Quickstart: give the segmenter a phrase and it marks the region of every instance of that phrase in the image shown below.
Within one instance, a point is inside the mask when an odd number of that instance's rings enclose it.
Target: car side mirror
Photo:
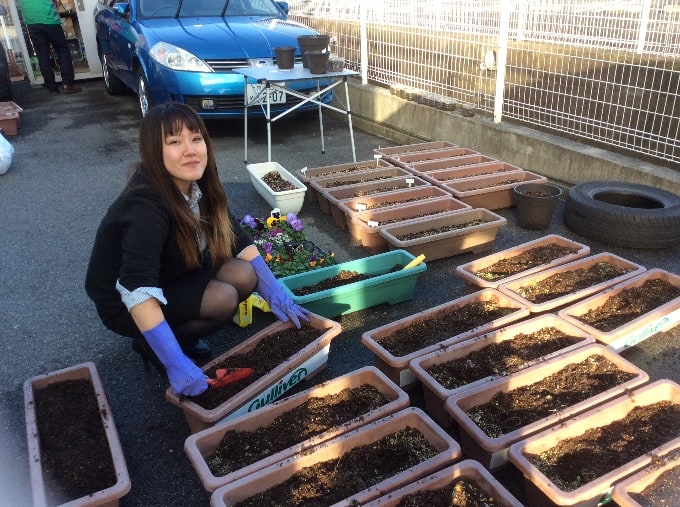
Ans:
[[[289,3],[286,1],[276,1],[277,5],[283,10],[286,15],[288,15],[289,11]]]
[[[113,4],[113,9],[116,14],[121,17],[127,17],[130,11],[130,4],[127,2],[121,2]]]

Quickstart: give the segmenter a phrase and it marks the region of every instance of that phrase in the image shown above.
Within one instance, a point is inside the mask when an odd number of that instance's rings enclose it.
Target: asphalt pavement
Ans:
[[[133,490],[121,500],[121,507],[209,506],[210,494],[204,490],[182,448],[189,429],[181,411],[164,399],[165,380],[155,372],[147,373],[126,340],[104,329],[82,287],[90,250],[99,221],[124,184],[128,167],[137,160],[138,109],[135,96],[108,97],[100,80],[83,82],[83,93],[52,97],[42,88],[31,88],[27,82],[14,84],[15,101],[24,109],[18,136],[9,138],[15,148],[13,166],[0,179],[0,324],[2,332],[0,427],[0,506],[19,507],[31,505],[22,386],[27,378],[88,361],[95,362],[103,381],[123,446]],[[383,305],[337,318],[344,330],[332,343],[328,367],[309,383],[318,383],[373,363],[372,354],[359,342],[362,332],[464,295],[464,282],[454,274],[455,267],[478,257],[470,253],[431,262],[419,279],[411,301],[392,306]],[[291,117],[273,124],[273,159],[290,170],[352,162],[347,125],[329,118],[324,122],[326,153],[322,155],[318,120],[307,117]],[[242,120],[208,121],[222,180],[234,213],[267,216],[269,207],[254,189],[245,170]],[[548,231],[530,231],[517,227],[514,209],[498,210],[509,222],[500,230],[492,251],[503,250],[552,232],[590,245],[592,253],[611,252],[644,266],[680,273],[677,250],[617,249],[575,235],[563,225],[563,206],[560,202]],[[647,371],[652,380],[667,378],[680,382],[678,328],[659,334],[625,351],[622,355]],[[369,255],[314,204],[306,201],[300,213],[308,238],[321,247],[333,250],[340,263]],[[254,325],[244,328],[229,326],[208,339],[218,355],[273,321],[272,315],[256,312]],[[249,162],[266,162],[267,150],[264,121],[249,122]],[[394,145],[388,140],[355,130],[357,160],[372,160],[374,147]],[[516,482],[511,476],[503,480],[512,487]]]

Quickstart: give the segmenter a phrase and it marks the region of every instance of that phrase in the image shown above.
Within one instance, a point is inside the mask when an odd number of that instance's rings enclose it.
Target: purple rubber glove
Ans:
[[[208,386],[205,374],[184,354],[167,322],[163,320],[160,324],[142,334],[161,362],[165,366],[169,381],[174,391],[178,394],[189,396],[197,396],[206,390]]]
[[[256,289],[257,293],[266,300],[275,316],[283,322],[288,322],[289,318],[299,330],[301,327],[301,319],[309,323],[309,311],[294,303],[288,294],[283,289],[264,260],[261,256],[257,256],[251,262],[258,278]]]

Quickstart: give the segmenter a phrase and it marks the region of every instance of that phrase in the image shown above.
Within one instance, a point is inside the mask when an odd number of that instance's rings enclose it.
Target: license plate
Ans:
[[[265,85],[259,84],[247,84],[247,100],[249,104],[262,104],[266,103],[266,92],[262,92],[256,102],[255,100],[258,95],[263,89]],[[280,89],[270,88],[269,92],[270,96],[270,103],[275,104],[286,103],[286,93]]]

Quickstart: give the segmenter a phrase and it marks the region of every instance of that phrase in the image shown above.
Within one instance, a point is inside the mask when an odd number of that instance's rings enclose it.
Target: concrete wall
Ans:
[[[470,118],[462,116],[461,111],[446,112],[394,96],[387,89],[371,85],[363,85],[357,80],[349,80],[350,102],[354,126],[391,140],[394,145],[423,141],[446,140],[529,170],[568,185],[597,180],[612,180],[646,184],[680,194],[680,172],[601,149],[542,132],[508,123],[494,124],[492,119],[476,115]]]

